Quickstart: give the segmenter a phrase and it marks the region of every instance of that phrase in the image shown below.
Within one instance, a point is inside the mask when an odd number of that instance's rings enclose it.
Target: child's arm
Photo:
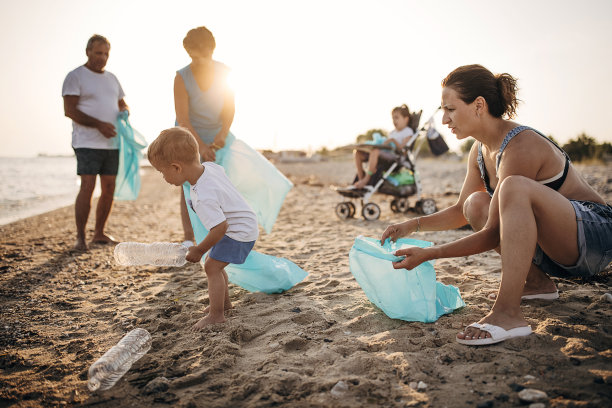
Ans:
[[[219,224],[211,229],[205,239],[196,246],[191,246],[189,249],[185,259],[190,262],[195,263],[199,262],[204,254],[213,246],[221,240],[225,234],[228,228],[227,221],[224,221]]]
[[[396,148],[396,150],[401,150],[401,146],[399,142],[394,138],[390,138],[384,141],[383,145],[387,145],[394,144]]]

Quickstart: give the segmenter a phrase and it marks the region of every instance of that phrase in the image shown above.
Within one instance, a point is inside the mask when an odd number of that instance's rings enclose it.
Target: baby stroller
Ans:
[[[405,212],[412,210],[425,215],[434,214],[437,210],[435,200],[421,197],[421,183],[414,164],[418,152],[412,153],[416,142],[423,132],[427,131],[429,142],[432,136],[437,136],[444,147],[448,150],[448,148],[442,138],[433,127],[432,120],[428,121],[427,126],[420,129],[418,129],[422,110],[411,114],[408,126],[413,129],[414,134],[401,152],[392,151],[390,147],[370,144],[360,144],[355,147],[361,150],[370,151],[375,148],[386,148],[386,153],[379,156],[376,172],[372,176],[364,189],[356,189],[352,186],[335,188],[339,194],[351,200],[341,202],[336,205],[335,212],[340,219],[345,219],[354,217],[356,213],[356,206],[353,201],[361,202],[361,215],[367,220],[375,220],[380,217],[381,209],[377,204],[371,201],[372,196],[377,193],[393,196],[390,206],[391,210],[396,213]],[[414,207],[410,206],[408,197],[416,195]]]

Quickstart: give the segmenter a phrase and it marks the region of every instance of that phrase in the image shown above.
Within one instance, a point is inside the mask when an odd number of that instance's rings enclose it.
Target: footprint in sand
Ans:
[[[302,351],[308,348],[308,340],[299,337],[295,337],[295,338],[289,340],[283,344],[283,347],[285,351],[293,352],[298,351]]]

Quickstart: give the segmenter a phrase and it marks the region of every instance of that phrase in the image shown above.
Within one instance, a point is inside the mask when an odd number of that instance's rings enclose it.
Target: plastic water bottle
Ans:
[[[131,242],[122,242],[117,245],[114,250],[114,257],[117,263],[121,265],[142,265],[165,266],[183,266],[186,262],[185,257],[189,249],[181,244],[162,242],[147,243]]]
[[[138,328],[131,331],[126,335],[114,346],[109,350],[89,368],[88,375],[88,388],[92,391],[109,389],[129,370],[132,364],[148,352],[151,346],[151,335],[146,329]]]

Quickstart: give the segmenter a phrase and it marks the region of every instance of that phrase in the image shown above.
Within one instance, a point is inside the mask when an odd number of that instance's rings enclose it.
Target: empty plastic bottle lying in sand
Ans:
[[[129,370],[133,363],[139,359],[147,353],[151,346],[151,335],[146,329],[138,328],[131,331],[126,335],[114,346],[109,350],[89,368],[88,375],[88,388],[92,391],[109,389]]]
[[[121,265],[131,265],[176,266],[183,266],[186,262],[185,257],[189,249],[181,244],[162,242],[145,243],[133,242],[122,242],[117,245],[114,250],[114,257],[117,263]]]

